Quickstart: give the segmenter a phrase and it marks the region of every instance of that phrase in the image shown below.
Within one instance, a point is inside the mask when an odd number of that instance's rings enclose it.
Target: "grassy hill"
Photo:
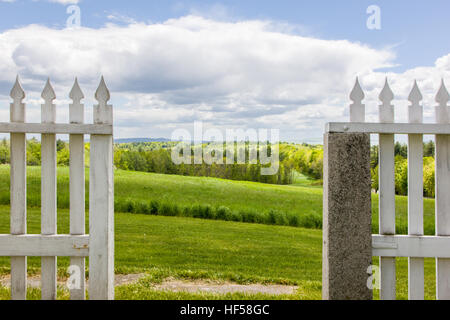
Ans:
[[[321,228],[321,190],[307,187],[274,185],[200,177],[191,177],[116,170],[115,175],[115,210],[119,212],[127,212],[169,216],[182,216],[248,222],[257,222],[269,224],[300,226],[312,228]],[[28,167],[27,193],[28,205],[32,207],[40,207],[40,167]],[[58,170],[58,208],[69,208],[69,169],[61,166]],[[0,204],[9,205],[9,166],[4,165],[0,167]],[[88,190],[88,171],[86,171],[86,193]]]
[[[297,179],[296,185],[273,185],[242,181],[234,181],[214,178],[171,175],[115,170],[115,211],[168,216],[178,216],[257,223],[292,226],[314,229],[321,229],[322,217],[322,189],[316,186],[311,186],[311,181],[304,179]],[[32,207],[40,207],[40,167],[28,167],[27,193],[28,205]],[[61,166],[58,170],[58,207],[64,209],[69,208],[69,169]],[[396,225],[398,234],[407,234],[407,197],[396,196]],[[424,199],[424,227],[426,235],[433,235],[435,226],[434,213],[434,199]],[[0,205],[9,205],[9,166],[0,165]],[[378,196],[374,194],[372,198],[373,232],[378,233]],[[88,171],[86,171],[86,192],[88,192]]]
[[[321,230],[295,227],[224,221],[217,221],[218,217],[209,216],[210,220],[184,217],[182,208],[189,208],[198,205],[214,208],[225,207],[234,212],[272,212],[277,215],[294,215],[299,217],[314,215],[321,219],[322,203],[322,192],[320,188],[300,185],[283,186],[223,180],[210,178],[174,176],[123,171],[115,171],[116,223],[116,273],[129,273],[146,272],[150,276],[136,285],[117,288],[117,298],[219,298],[211,295],[202,296],[162,293],[152,290],[150,284],[169,276],[184,279],[211,279],[230,280],[241,283],[253,282],[297,284],[300,288],[297,295],[281,298],[321,299]],[[40,167],[29,167],[28,172],[28,233],[39,233],[40,223]],[[68,168],[58,168],[58,233],[68,233],[68,212]],[[9,233],[9,167],[0,165],[0,233]],[[130,203],[151,203],[152,201],[179,206],[179,217],[162,216],[164,212],[140,214],[137,206],[129,208]],[[407,259],[398,259],[398,298],[407,298]],[[433,298],[435,289],[434,259],[426,259],[426,298]],[[425,199],[425,223],[428,234],[434,230],[434,200]],[[397,225],[400,230],[406,226],[406,197],[397,197]],[[29,272],[34,273],[39,272],[40,258],[29,258]],[[9,258],[0,258],[0,274],[9,273]],[[68,265],[68,259],[58,258],[59,273],[64,273]],[[375,230],[377,227],[377,196],[373,195]],[[272,298],[266,296],[248,297],[233,295],[226,298]],[[0,288],[0,298],[7,297],[7,292]]]
[[[241,283],[275,283],[298,284],[307,291],[302,297],[320,298],[321,256],[321,232],[298,228],[260,225],[186,218],[164,217],[125,213],[118,213],[115,217],[116,273],[132,273],[149,272],[154,279],[169,276],[186,279],[214,279],[229,280]],[[38,209],[28,209],[28,233],[40,233],[40,213]],[[58,212],[58,233],[68,233],[69,210],[64,209]],[[9,233],[9,207],[0,206],[0,233]],[[40,265],[40,258],[28,257],[29,272],[38,273]],[[0,257],[0,274],[9,273],[9,257]],[[61,274],[69,265],[68,258],[59,257],[57,263]]]

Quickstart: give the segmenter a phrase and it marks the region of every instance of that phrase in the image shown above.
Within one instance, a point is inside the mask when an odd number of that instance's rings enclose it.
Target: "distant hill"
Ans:
[[[114,143],[128,143],[147,142],[168,142],[172,140],[165,138],[122,138],[120,139],[116,139],[115,138]]]

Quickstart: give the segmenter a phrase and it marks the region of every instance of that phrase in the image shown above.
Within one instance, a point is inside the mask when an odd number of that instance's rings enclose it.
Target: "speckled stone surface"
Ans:
[[[354,133],[327,133],[324,137],[324,170],[323,223],[323,262],[322,297],[327,300],[369,300],[373,298],[373,292],[367,286],[368,275],[366,270],[372,263],[371,222],[371,186],[370,163],[370,135]]]

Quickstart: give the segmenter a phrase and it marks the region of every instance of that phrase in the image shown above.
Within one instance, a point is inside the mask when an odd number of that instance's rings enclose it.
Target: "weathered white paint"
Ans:
[[[450,258],[450,237],[438,236],[414,236],[398,235],[394,236],[372,235],[373,247],[373,256],[399,257],[437,258],[436,257]]]
[[[0,235],[0,256],[11,256],[12,299],[26,299],[27,256],[40,256],[42,260],[42,299],[56,299],[56,256],[71,256],[71,264],[79,267],[81,276],[81,289],[71,289],[71,299],[85,299],[85,257],[90,256],[90,299],[114,299],[114,236],[113,145],[112,106],[107,104],[109,93],[103,78],[95,95],[99,104],[94,107],[94,124],[84,124],[84,105],[80,102],[84,97],[76,80],[70,95],[73,101],[70,107],[70,124],[55,124],[56,108],[52,102],[55,98],[54,91],[48,80],[41,96],[45,102],[42,106],[41,123],[25,123],[25,106],[22,102],[25,94],[17,79],[11,91],[11,123],[0,123],[0,132],[11,133],[11,235]],[[42,133],[42,140],[41,231],[41,235],[26,235],[26,133]],[[70,235],[57,235],[56,174],[56,134],[70,134]],[[90,235],[85,235],[85,205],[84,134],[91,134],[90,227]],[[89,247],[92,240],[92,253]]]
[[[0,235],[0,256],[10,256],[14,257],[31,256],[43,257],[64,256],[85,257],[89,255],[89,235],[81,235],[77,236],[67,235],[26,235]]]
[[[450,140],[448,135],[436,135],[435,178],[436,198],[435,202],[436,218],[436,235],[441,236],[450,236],[450,199],[449,195],[450,185]],[[436,281],[437,299],[442,300],[450,300],[450,259],[438,258],[436,264]],[[436,101],[439,105],[436,108],[436,122],[448,125],[449,121],[448,108],[447,104],[450,99],[450,97],[443,81],[436,97]]]
[[[38,133],[45,134],[43,133],[64,134],[100,134],[111,135],[113,131],[112,125],[102,124],[59,124],[51,123],[19,123],[0,123],[0,132],[5,133]]]
[[[416,81],[408,98],[411,103],[408,113],[408,123],[394,123],[394,107],[390,104],[394,97],[386,79],[385,85],[379,97],[381,101],[379,123],[365,123],[358,113],[364,94],[358,83],[354,87],[350,97],[353,102],[350,112],[350,123],[328,123],[324,129],[329,133],[360,133],[379,134],[379,178],[380,200],[379,205],[380,215],[380,235],[373,235],[373,256],[380,256],[381,278],[381,299],[396,299],[396,284],[395,257],[409,257],[409,299],[424,299],[424,258],[431,257],[437,259],[436,267],[437,299],[450,299],[450,199],[448,195],[450,188],[450,119],[448,107],[450,97],[443,81],[436,97],[438,104],[436,108],[436,124],[423,124],[423,108],[421,104],[422,97]],[[395,236],[394,134],[408,134],[408,236]],[[432,134],[436,136],[436,236],[423,236],[424,231],[423,220],[423,134]]]
[[[417,134],[410,134],[408,137],[408,235],[423,236],[423,143],[423,135]],[[408,295],[410,300],[424,300],[424,260],[411,255],[408,259]],[[419,123],[423,122],[423,109],[420,102],[423,98],[416,81],[409,96],[410,105],[408,111],[408,119],[410,123]]]
[[[90,199],[89,218],[90,239],[89,272],[89,297],[94,300],[101,299],[114,299],[114,203],[113,198],[114,194],[113,185],[113,144],[112,135],[91,135],[90,174],[90,191],[89,195]],[[94,106],[94,123],[101,123],[112,124],[112,106],[106,104],[111,97],[102,76],[100,84],[95,95],[98,105]]]
[[[11,204],[10,209],[10,231],[12,235],[26,234],[27,230],[26,217],[26,139],[25,133],[11,133],[10,146],[10,160],[11,164],[10,175],[10,192],[11,196],[10,200]],[[11,298],[14,300],[26,300],[27,278],[27,260],[26,256],[18,256],[16,257],[11,257]],[[17,77],[10,95],[13,101],[10,106],[10,122],[25,122],[25,104],[22,102],[25,97],[25,93],[22,88]]]
[[[56,150],[56,134],[42,134],[41,139],[41,235],[53,235],[57,233],[57,209],[56,188],[57,184],[56,179],[56,159],[57,155]],[[41,258],[41,288],[43,300],[52,300],[56,299],[57,281],[57,258],[46,256]],[[41,107],[41,119],[42,123],[54,123],[56,120],[56,107],[52,102],[56,98],[55,93],[48,79],[43,91],[41,95],[45,102]]]
[[[365,105],[361,103],[365,96],[363,91],[359,83],[359,81],[357,77],[355,84],[355,85],[350,95],[350,99],[354,102],[350,106],[350,122],[364,122],[365,120]]]
[[[70,156],[70,233],[73,235],[83,235],[85,232],[85,173],[84,150],[84,136],[80,134],[72,134],[69,136]],[[80,103],[84,96],[78,84],[77,78],[69,95],[73,102],[69,107],[69,119],[70,123],[75,123],[79,124],[84,122],[84,105]],[[80,270],[79,288],[72,288],[70,291],[70,298],[73,300],[85,300],[85,261],[84,257],[71,257],[71,265],[75,266]]]
[[[395,186],[394,163],[394,134],[379,134],[379,188],[380,192],[379,209],[379,222],[380,234],[385,235],[395,235]],[[392,300],[396,299],[396,271],[395,258],[380,256],[380,298],[383,300]],[[379,121],[382,123],[390,123],[394,122],[394,107],[391,103],[394,97],[386,78],[385,86],[380,94],[379,98],[382,103],[379,108]]]

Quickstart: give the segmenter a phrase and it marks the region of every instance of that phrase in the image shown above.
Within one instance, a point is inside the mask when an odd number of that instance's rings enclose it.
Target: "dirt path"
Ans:
[[[249,294],[254,294],[258,293],[274,295],[287,294],[294,294],[298,287],[294,286],[280,285],[271,285],[255,284],[243,285],[230,282],[203,280],[179,280],[171,278],[167,278],[160,284],[155,284],[153,289],[160,290],[165,290],[175,292],[187,292],[191,293],[200,292],[214,293],[218,294],[235,293],[239,292]],[[115,286],[135,283],[141,278],[145,276],[145,274],[133,274],[123,275],[119,274],[115,276]],[[40,287],[40,276],[33,276],[28,278],[28,285],[31,287]],[[10,286],[10,275],[6,276],[0,276],[0,285],[8,287]],[[64,279],[58,279],[58,285],[65,286],[66,280]]]
[[[161,284],[155,285],[155,289],[160,290],[165,290],[177,292],[183,291],[192,293],[199,292],[217,293],[218,294],[235,293],[239,292],[242,293],[253,294],[260,293],[273,295],[288,294],[293,294],[297,291],[297,286],[275,285],[268,285],[256,284],[242,285],[229,282],[221,282],[202,280],[189,281],[172,279],[166,279]]]
[[[119,274],[115,275],[115,286],[134,283],[136,282],[146,274],[128,274],[127,275]],[[36,275],[37,276],[27,276],[27,282],[28,286],[35,288],[40,288],[40,276]],[[0,285],[7,287],[10,287],[11,280],[9,275],[4,276],[0,276]],[[58,285],[65,286],[67,279],[58,278]],[[88,282],[86,284],[88,287]]]

